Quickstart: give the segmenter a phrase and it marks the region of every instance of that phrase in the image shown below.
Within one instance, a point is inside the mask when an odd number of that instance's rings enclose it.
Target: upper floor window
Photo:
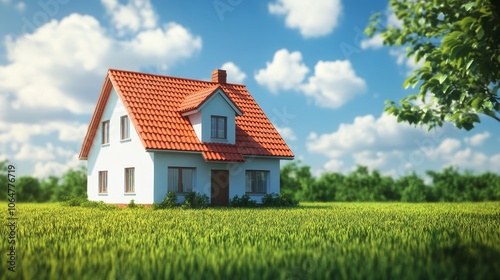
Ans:
[[[219,116],[211,116],[211,138],[222,139],[227,139],[227,117]]]
[[[109,120],[102,122],[102,135],[101,140],[102,138],[102,144],[109,144]]]
[[[127,115],[121,117],[121,126],[120,139],[123,140],[128,139],[130,138],[129,125],[129,119]]]

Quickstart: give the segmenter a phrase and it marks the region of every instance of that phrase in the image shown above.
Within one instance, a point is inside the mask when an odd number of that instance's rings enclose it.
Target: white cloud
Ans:
[[[240,69],[237,65],[232,62],[225,62],[220,68],[226,70],[227,74],[227,78],[228,82],[235,83],[243,83],[247,75],[242,71]]]
[[[15,160],[27,160],[40,161],[51,160],[55,158],[54,155],[54,148],[52,144],[48,143],[45,147],[32,145],[25,145],[21,147],[19,151],[14,157]]]
[[[18,2],[15,6],[16,10],[18,10],[20,12],[24,12],[26,8],[26,4],[23,2]]]
[[[201,48],[201,37],[193,36],[186,28],[174,23],[167,24],[163,27],[139,32],[136,36],[126,40],[119,40],[109,37],[106,32],[94,17],[72,14],[59,21],[53,20],[42,26],[33,33],[17,39],[7,37],[6,44],[8,65],[0,65],[0,90],[14,95],[10,107],[22,110],[38,110],[42,109],[59,110],[66,110],[74,114],[86,114],[92,112],[101,86],[100,82],[104,76],[108,67],[121,68],[133,70],[139,70],[141,66],[160,64],[167,67],[182,59],[190,57]]]
[[[472,146],[481,146],[487,138],[488,139],[491,135],[488,131],[484,131],[486,132],[476,134],[471,137],[466,137],[464,140],[464,141]]]
[[[374,168],[381,169],[382,171],[393,170],[391,174],[396,170],[402,174],[414,165],[423,164],[419,161],[423,158],[416,160],[406,154],[412,151],[417,151],[421,153],[418,156],[426,158],[426,154],[420,152],[422,146],[429,146],[434,150],[440,141],[440,137],[427,134],[424,129],[413,127],[405,123],[397,123],[395,118],[384,113],[378,119],[371,115],[359,116],[354,119],[352,123],[342,123],[336,131],[319,135],[316,133],[310,133],[306,146],[309,152],[325,155],[331,160],[343,161],[352,160],[353,164],[359,164]],[[328,170],[327,166],[323,167]]]
[[[275,125],[274,125],[276,129],[282,137],[286,139],[291,141],[295,141],[297,138],[292,128],[288,127],[282,127]]]
[[[122,35],[128,32],[137,32],[140,30],[156,28],[157,26],[158,17],[153,8],[149,0],[129,0],[127,4],[120,4],[118,0],[101,0],[101,1],[108,15],[111,16],[111,20],[114,26],[119,32]]]
[[[344,161],[337,159],[332,159],[325,163],[323,167],[324,171],[331,172],[341,173],[344,169],[345,167]]]
[[[444,155],[448,155],[452,154],[458,150],[460,148],[461,144],[459,140],[451,138],[448,138],[443,140],[439,146],[438,146],[436,151],[430,154]]]
[[[356,117],[352,123],[342,123],[336,131],[319,135],[315,132],[311,132],[307,139],[306,147],[309,152],[324,155],[329,159],[323,166],[324,170],[340,172],[347,170],[346,162],[367,166],[371,169],[378,169],[384,174],[388,174],[392,176],[399,176],[404,175],[414,170],[421,172],[431,169],[439,169],[448,166],[454,166],[463,170],[470,169],[479,172],[489,171],[500,172],[500,154],[490,155],[476,148],[470,146],[462,147],[462,140],[449,137],[448,127],[438,128],[428,133],[425,128],[409,126],[405,123],[397,123],[395,118],[384,113],[378,119],[370,115]],[[487,133],[481,133],[463,141],[470,143],[481,143],[488,137]]]
[[[266,62],[266,68],[258,70],[258,71],[255,75],[255,79],[259,85],[267,87],[270,91],[274,93],[280,90],[286,90],[297,89],[304,79],[309,70],[307,66],[302,61],[302,56],[300,52],[296,51],[291,53],[286,49],[281,49],[275,53],[272,62]]]
[[[361,41],[360,45],[362,49],[370,49],[370,48],[374,49],[378,49],[382,47],[383,45],[383,38],[381,34],[377,34],[372,37]]]
[[[408,73],[423,66],[424,59],[423,61],[422,58],[419,62],[415,61],[415,56],[413,55],[409,57],[406,57],[406,49],[404,48],[395,48],[397,49],[392,49],[389,51],[390,55],[396,58],[396,61],[398,65],[404,66],[408,69]]]
[[[311,96],[315,101],[317,106],[329,108],[339,108],[357,95],[366,92],[366,84],[364,80],[357,76],[351,64],[348,60],[338,61],[320,61],[316,64],[314,76],[310,77],[307,84],[303,85],[302,89],[306,96]]]
[[[52,175],[60,176],[66,172],[70,169],[74,169],[79,167],[83,165],[83,162],[78,159],[78,154],[75,154],[73,157],[62,160],[58,160],[40,161],[35,164],[34,169],[32,176],[39,178],[45,178]]]
[[[306,38],[311,37],[318,37],[325,36],[331,33],[338,24],[342,9],[341,0],[312,0],[308,1],[298,0],[277,0],[277,2],[268,4],[268,11],[272,14],[285,16],[285,23],[288,28],[298,29],[302,36]]]

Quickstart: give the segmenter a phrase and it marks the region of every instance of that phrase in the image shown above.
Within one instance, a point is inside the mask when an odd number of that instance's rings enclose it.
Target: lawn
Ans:
[[[291,209],[227,209],[183,210],[119,209],[111,210],[77,207],[64,207],[57,204],[17,204],[16,272],[8,271],[8,227],[1,226],[1,279],[338,279],[495,279],[500,275],[500,202],[486,203],[454,203],[416,204],[394,203],[303,203],[300,207]],[[7,225],[7,205],[0,216]]]

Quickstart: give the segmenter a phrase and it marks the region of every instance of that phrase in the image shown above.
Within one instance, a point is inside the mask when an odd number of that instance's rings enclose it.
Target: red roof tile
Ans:
[[[243,156],[269,156],[291,158],[295,156],[248,91],[244,85],[224,83],[220,84],[212,82],[110,69],[105,79],[104,84],[80,152],[80,159],[87,159],[97,128],[112,87],[114,87],[123,102],[125,107],[145,149],[201,152],[206,161],[218,161],[239,162],[244,161]],[[236,116],[236,141],[235,145],[227,144],[204,143],[199,140],[187,117],[183,117],[180,113],[198,108],[205,101],[220,88],[226,95],[243,114]]]

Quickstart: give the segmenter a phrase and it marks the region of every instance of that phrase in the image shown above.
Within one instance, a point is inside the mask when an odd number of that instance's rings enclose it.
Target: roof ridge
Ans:
[[[152,73],[127,70],[112,68],[108,68],[108,72],[111,71],[125,72],[135,74],[154,76],[164,78],[170,78],[182,80],[200,82],[207,83],[215,85],[222,85],[222,84],[215,82],[206,80],[202,80],[193,78],[188,78],[177,76],[164,75]],[[242,86],[246,88],[246,84],[232,83],[227,82],[224,84],[229,85],[233,85]]]

